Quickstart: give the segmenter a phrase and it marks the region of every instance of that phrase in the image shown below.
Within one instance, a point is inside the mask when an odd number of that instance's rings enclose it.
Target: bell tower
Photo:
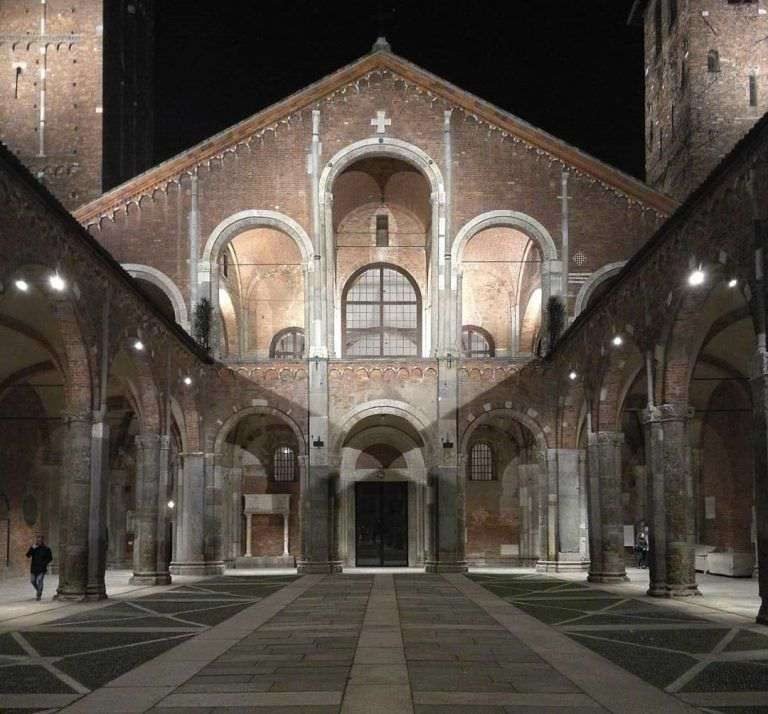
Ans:
[[[699,185],[768,109],[768,2],[764,0],[635,0],[629,21],[643,26],[645,53],[645,119],[646,181],[653,187],[682,201]]]
[[[152,141],[152,88],[153,0],[0,0],[0,140],[7,145],[38,179],[50,189],[69,210],[98,197],[105,190],[150,166]]]

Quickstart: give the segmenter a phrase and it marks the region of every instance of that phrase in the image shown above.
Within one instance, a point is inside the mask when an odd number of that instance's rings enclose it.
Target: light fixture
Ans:
[[[138,339],[133,344],[134,349],[138,351],[143,351],[144,349],[144,345],[142,341]]]
[[[443,438],[442,443],[443,448],[448,449],[452,449],[454,445],[449,436],[445,435]]]
[[[167,506],[171,510],[175,508],[175,501],[171,499],[171,500],[168,501]]]
[[[577,379],[578,375],[575,371],[571,371],[568,376],[571,381],[575,381]]]
[[[728,287],[731,288],[735,288],[738,284],[738,279],[736,278],[731,278],[728,283]]]
[[[619,335],[617,335],[613,337],[612,342],[613,346],[620,347],[623,343],[623,338]]]
[[[706,276],[705,272],[699,266],[689,274],[688,278],[688,282],[690,286],[696,287],[701,285],[705,282]]]
[[[191,377],[187,376],[186,375],[183,379],[183,383],[188,386],[192,385],[192,381]]]
[[[22,292],[27,292],[29,289],[29,284],[23,279],[17,279],[14,284],[17,289]]]
[[[60,292],[66,289],[66,283],[62,277],[57,273],[53,273],[49,278],[49,283],[52,289]]]

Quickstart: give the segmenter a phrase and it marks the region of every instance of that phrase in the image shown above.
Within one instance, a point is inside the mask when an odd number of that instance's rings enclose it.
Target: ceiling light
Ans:
[[[738,280],[737,278],[733,278],[729,280],[728,285],[729,288],[735,288],[738,284]]]
[[[23,279],[19,279],[15,281],[15,286],[19,291],[23,292],[27,292],[29,289],[29,284]]]
[[[58,273],[53,273],[49,278],[49,283],[52,289],[61,292],[66,288],[66,283],[63,279]]]
[[[134,343],[133,346],[135,350],[139,351],[143,351],[144,349],[144,345],[141,341],[137,339]]]
[[[615,335],[612,340],[612,344],[617,347],[621,346],[623,343],[623,338],[619,335]]]
[[[699,267],[691,272],[688,278],[689,285],[694,287],[702,285],[705,282],[706,276],[705,272]]]

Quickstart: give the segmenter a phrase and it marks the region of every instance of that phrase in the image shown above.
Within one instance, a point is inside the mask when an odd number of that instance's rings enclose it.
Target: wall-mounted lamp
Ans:
[[[447,435],[443,437],[442,444],[443,448],[448,449],[452,449],[454,445],[450,439]]]
[[[324,442],[321,438],[317,437],[312,442],[313,447],[317,448],[321,448],[324,446]]]
[[[447,356],[448,367],[449,369],[453,367],[452,366],[453,357],[451,353],[448,353]]]

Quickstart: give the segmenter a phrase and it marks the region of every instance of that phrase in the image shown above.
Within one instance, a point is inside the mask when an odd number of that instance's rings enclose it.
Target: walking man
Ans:
[[[35,540],[35,544],[29,548],[25,556],[31,559],[30,568],[30,579],[32,584],[36,591],[36,600],[41,600],[43,589],[44,578],[49,564],[53,559],[51,550],[44,542],[43,535],[38,535]]]

